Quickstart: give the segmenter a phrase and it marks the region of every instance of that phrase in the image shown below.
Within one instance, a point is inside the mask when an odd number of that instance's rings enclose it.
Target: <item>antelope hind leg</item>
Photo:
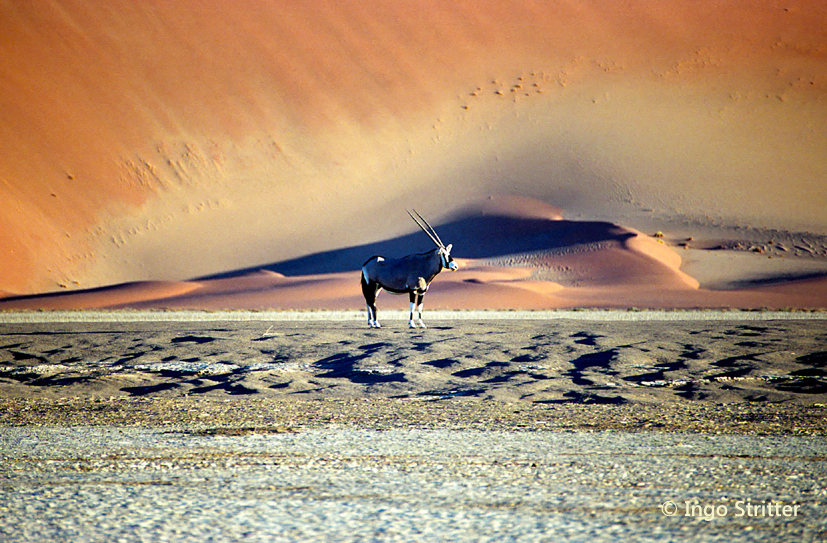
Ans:
[[[380,328],[381,326],[378,321],[377,317],[376,298],[379,290],[377,284],[372,282],[368,283],[363,276],[361,283],[363,294],[365,298],[367,307],[367,315],[368,323],[371,328]]]

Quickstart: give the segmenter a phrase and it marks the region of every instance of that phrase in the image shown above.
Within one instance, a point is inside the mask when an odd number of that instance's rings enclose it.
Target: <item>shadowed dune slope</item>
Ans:
[[[775,308],[827,306],[827,278],[821,276],[751,288],[716,291],[699,288],[699,283],[680,270],[681,258],[673,249],[646,235],[608,223],[568,221],[546,213],[516,213],[510,205],[470,209],[450,223],[434,225],[443,241],[454,244],[459,272],[443,271],[433,282],[427,298],[429,308],[462,309],[542,309],[584,307],[716,308],[721,307]],[[137,309],[226,309],[230,308],[302,310],[321,309],[358,309],[364,304],[359,285],[360,264],[371,255],[400,256],[413,249],[425,251],[433,245],[420,231],[383,242],[336,250],[269,265],[265,268],[241,270],[184,282],[145,282],[42,296],[11,297],[0,301],[0,309],[132,308]],[[379,304],[382,309],[406,309],[407,296],[381,295]],[[475,244],[463,252],[464,241],[470,240]]]
[[[585,248],[595,247],[603,243],[621,244],[636,234],[626,229],[607,222],[598,222],[554,220],[532,217],[511,217],[495,215],[478,215],[458,219],[438,226],[437,232],[444,243],[453,245],[452,255],[457,258],[470,259],[501,259],[510,257],[517,258],[526,254],[536,258],[540,257],[537,253],[556,251],[564,252],[578,246]],[[407,254],[426,252],[435,246],[420,230],[389,240],[327,251],[264,266],[259,266],[209,277],[205,279],[245,274],[260,269],[264,269],[291,276],[358,270],[367,259],[374,255],[400,257]]]

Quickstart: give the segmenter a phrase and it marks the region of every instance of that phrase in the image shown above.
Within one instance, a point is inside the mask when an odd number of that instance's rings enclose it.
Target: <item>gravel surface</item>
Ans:
[[[574,430],[613,430],[637,432],[699,432],[711,434],[782,435],[827,436],[827,406],[820,404],[808,406],[761,403],[722,404],[693,402],[655,404],[631,403],[617,405],[568,403],[552,404],[513,403],[462,397],[433,400],[412,400],[368,397],[307,399],[299,397],[267,398],[245,396],[231,399],[210,397],[154,398],[58,398],[0,399],[0,426],[76,426],[91,425],[184,427],[205,430],[217,428],[266,432],[288,430],[343,428],[386,430],[399,429],[499,430],[513,431]]]
[[[495,314],[442,315],[429,330],[407,331],[403,321],[370,331],[354,314],[173,313],[0,314],[0,469],[0,541],[590,541],[823,541],[827,539],[827,332],[825,315],[709,312],[571,312],[526,316]]]
[[[827,442],[821,437],[708,436],[704,434],[600,432],[543,432],[335,429],[241,434],[185,428],[19,427],[1,431],[3,463],[0,472],[0,536],[5,541],[537,541],[697,540],[712,541],[823,541],[827,534]]]

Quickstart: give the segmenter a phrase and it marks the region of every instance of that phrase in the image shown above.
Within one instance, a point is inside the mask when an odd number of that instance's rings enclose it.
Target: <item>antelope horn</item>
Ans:
[[[441,248],[445,248],[445,244],[441,240],[438,235],[436,231],[416,210],[413,210],[416,214],[425,224],[436,239]]]
[[[415,210],[413,210],[413,215],[410,210],[406,210],[411,217],[417,224],[429,237],[438,247],[443,248],[445,247],[439,238],[435,231],[425,219]]]

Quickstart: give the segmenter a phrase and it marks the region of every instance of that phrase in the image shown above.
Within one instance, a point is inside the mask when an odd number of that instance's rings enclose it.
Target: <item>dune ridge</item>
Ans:
[[[707,290],[681,270],[680,254],[657,238],[604,222],[566,221],[550,206],[523,198],[490,198],[456,216],[452,222],[436,225],[441,236],[459,242],[477,243],[475,247],[464,249],[476,257],[456,259],[460,271],[443,271],[432,284],[425,307],[439,309],[526,309],[530,310],[605,307],[620,308],[711,308],[734,307],[760,309],[827,308],[827,275],[730,290]],[[427,251],[430,241],[418,231],[390,241],[324,253],[264,267],[186,281],[147,281],[47,295],[20,296],[0,299],[0,310],[21,309],[121,309],[214,310],[237,309],[264,310],[350,310],[364,307],[359,281],[359,263],[369,255],[401,256],[411,245]],[[407,309],[408,297],[384,293],[379,298],[380,309]]]

